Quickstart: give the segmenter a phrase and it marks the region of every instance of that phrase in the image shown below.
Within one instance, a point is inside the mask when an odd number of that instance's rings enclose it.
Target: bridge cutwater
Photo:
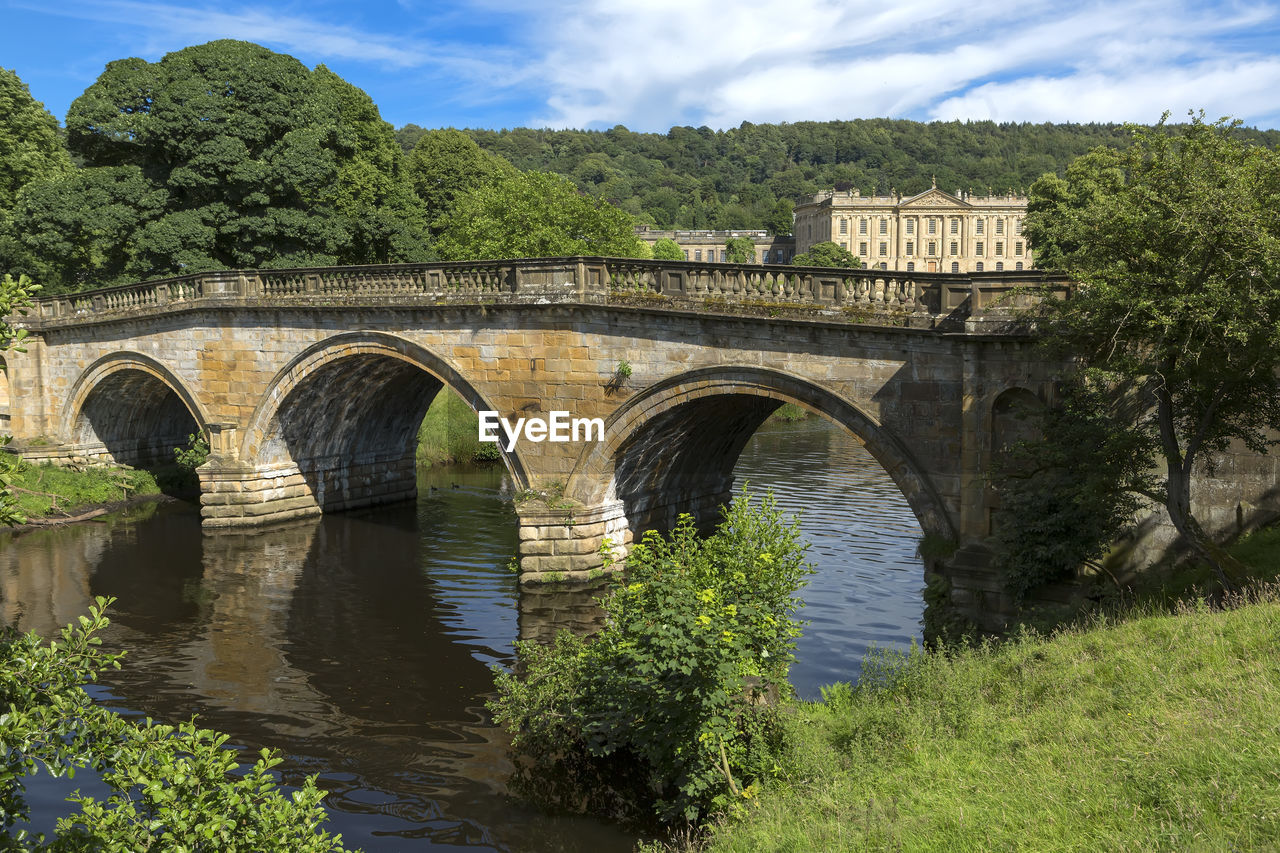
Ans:
[[[1048,280],[1037,272],[946,274],[577,257],[435,264],[212,272],[40,299],[20,324],[29,330],[24,353],[8,353],[9,425],[19,452],[33,460],[140,465],[169,460],[191,433],[203,432],[211,446],[210,460],[199,469],[203,524],[208,528],[240,527],[405,499],[414,496],[416,432],[435,393],[447,384],[478,410],[496,411],[511,420],[558,411],[606,422],[603,442],[519,443],[502,457],[518,488],[554,496],[519,503],[522,583],[587,578],[602,566],[601,546],[622,549],[647,529],[668,527],[682,511],[709,526],[731,491],[733,466],[747,439],[778,406],[790,402],[825,416],[857,436],[902,490],[925,532],[962,545],[960,558],[932,569],[945,573],[953,604],[980,623],[992,624],[1007,607],[1001,583],[975,554],[990,533],[994,498],[984,478],[994,454],[1022,428],[1019,406],[1049,403],[1064,366],[1047,359],[1005,309],[1024,298],[1022,288]]]

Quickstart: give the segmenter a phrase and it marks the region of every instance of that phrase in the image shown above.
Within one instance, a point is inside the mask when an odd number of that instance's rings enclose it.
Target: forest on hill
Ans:
[[[899,192],[908,195],[928,189],[934,179],[944,191],[965,190],[980,194],[1025,191],[1045,172],[1061,173],[1072,159],[1097,146],[1119,147],[1130,136],[1124,125],[997,123],[986,121],[919,122],[886,118],[839,121],[741,125],[725,131],[675,126],[666,133],[635,133],[621,126],[604,131],[516,129],[466,131],[483,149],[499,155],[521,170],[551,171],[569,178],[581,190],[619,206],[642,223],[661,228],[765,228],[785,234],[790,225],[790,205],[822,190],[856,188],[864,194]],[[410,123],[395,133],[407,153],[426,130]],[[1280,131],[1243,130],[1239,132],[1271,148],[1280,143]]]

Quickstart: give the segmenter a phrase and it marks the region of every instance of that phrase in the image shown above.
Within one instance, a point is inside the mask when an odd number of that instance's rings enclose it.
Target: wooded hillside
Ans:
[[[991,122],[920,122],[884,119],[859,119],[848,121],[750,124],[724,131],[675,126],[666,134],[634,133],[621,126],[604,131],[514,129],[465,131],[483,148],[500,155],[522,170],[552,171],[570,178],[580,189],[615,203],[644,223],[663,228],[780,228],[791,220],[787,205],[825,188],[856,188],[867,194],[895,189],[907,195],[929,188],[933,177],[944,190],[1024,191],[1044,172],[1062,172],[1072,159],[1099,145],[1116,147],[1129,141],[1122,124],[998,124]],[[408,152],[424,130],[411,123],[396,132],[401,145]],[[1280,131],[1241,131],[1272,148],[1280,142]]]

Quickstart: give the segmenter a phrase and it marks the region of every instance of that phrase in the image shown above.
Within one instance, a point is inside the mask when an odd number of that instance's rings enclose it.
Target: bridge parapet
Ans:
[[[1066,281],[1038,272],[967,274],[922,273],[881,270],[708,263],[593,257],[572,257],[422,264],[403,264],[263,270],[214,271],[37,299],[35,311],[18,322],[31,329],[215,305],[520,304],[572,303],[660,305],[719,313],[767,311],[876,324],[884,321],[930,328],[947,321],[961,321],[1028,302],[1030,288],[1052,283],[1054,291],[1066,293]]]

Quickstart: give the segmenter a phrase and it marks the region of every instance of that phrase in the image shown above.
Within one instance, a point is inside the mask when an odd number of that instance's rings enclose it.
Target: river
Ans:
[[[456,467],[423,471],[417,503],[330,516],[247,533],[202,534],[196,508],[182,504],[151,505],[76,526],[0,538],[0,619],[47,635],[84,611],[94,595],[116,596],[106,645],[129,650],[122,671],[106,673],[94,697],[126,713],[177,722],[197,713],[204,725],[226,731],[240,748],[276,747],[287,757],[281,769],[286,785],[317,773],[332,817],[328,828],[364,850],[629,851],[634,838],[610,824],[586,818],[549,817],[525,808],[506,792],[506,738],[491,725],[483,705],[493,686],[491,665],[509,665],[515,638],[544,635],[557,625],[588,623],[594,614],[586,596],[548,593],[521,599],[508,564],[517,549],[517,530],[510,483],[500,469]],[[788,512],[799,512],[816,572],[802,595],[808,604],[792,680],[802,696],[815,697],[824,683],[855,679],[867,646],[904,647],[921,634],[923,569],[914,552],[921,532],[904,500],[883,469],[850,436],[812,417],[799,423],[769,423],[750,440],[735,473],[755,493],[769,488]],[[39,828],[49,830],[67,789],[40,776],[29,786]]]

